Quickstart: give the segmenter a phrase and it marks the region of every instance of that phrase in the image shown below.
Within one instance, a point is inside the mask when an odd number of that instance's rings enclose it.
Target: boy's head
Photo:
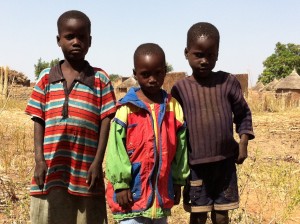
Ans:
[[[141,88],[144,93],[154,94],[159,92],[161,87],[163,84],[166,73],[166,65],[165,54],[163,50],[159,45],[152,43],[146,43],[141,45],[135,50],[134,57],[134,66],[133,73]]]
[[[80,20],[85,23],[85,24],[88,29],[90,35],[91,31],[91,22],[87,15],[80,11],[76,10],[69,10],[71,11],[67,11],[62,14],[61,15],[58,19],[57,22],[58,33],[59,35],[64,24],[65,23],[69,20],[72,19],[76,19]]]
[[[89,18],[82,12],[76,10],[72,10],[63,13],[58,19],[57,22],[58,33],[57,38],[57,42],[59,46],[62,49],[65,59],[69,61],[82,61],[87,53],[89,48],[91,45],[91,23]]]
[[[187,34],[187,45],[184,52],[187,60],[188,60],[191,67],[193,71],[193,75],[198,78],[207,77],[215,66],[216,62],[218,59],[219,44],[220,38],[219,33],[216,27],[210,23],[204,22],[199,22],[190,27]]]

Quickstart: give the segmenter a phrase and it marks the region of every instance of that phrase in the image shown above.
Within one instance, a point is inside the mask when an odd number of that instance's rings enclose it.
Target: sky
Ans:
[[[56,42],[57,29],[56,24],[58,18],[63,12],[74,9],[82,11],[89,16],[92,24],[91,34],[92,38],[92,45],[86,57],[92,66],[103,68],[108,74],[118,74],[124,76],[131,76],[133,65],[133,53],[140,44],[150,42],[159,44],[165,51],[167,62],[172,65],[174,71],[191,74],[191,69],[183,54],[186,43],[186,34],[189,27],[198,22],[209,22],[215,25],[220,33],[220,40],[219,57],[214,71],[222,70],[233,74],[248,73],[250,86],[255,85],[258,77],[263,71],[263,61],[273,53],[277,42],[285,44],[290,43],[300,44],[300,0],[229,0],[225,1],[209,0],[111,0],[107,1],[97,0],[46,0],[40,1],[28,0],[24,1],[16,0],[0,0],[0,66],[8,66],[12,69],[23,73],[34,82],[34,66],[39,58],[49,62],[55,58],[63,59],[63,55]]]

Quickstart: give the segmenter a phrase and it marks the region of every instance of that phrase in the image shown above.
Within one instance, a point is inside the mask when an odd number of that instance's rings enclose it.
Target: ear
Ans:
[[[186,59],[188,58],[188,49],[186,47],[184,50],[184,54]]]
[[[90,36],[89,45],[90,48],[91,46],[92,40],[92,36]]]
[[[136,79],[136,73],[135,69],[132,69],[134,77],[135,81]]]
[[[58,46],[61,47],[60,42],[60,38],[58,34],[56,37],[56,38]]]

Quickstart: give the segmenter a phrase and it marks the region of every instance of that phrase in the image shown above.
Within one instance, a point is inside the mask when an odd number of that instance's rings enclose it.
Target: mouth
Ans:
[[[150,84],[149,83],[148,88],[159,88],[161,87],[157,84]]]
[[[83,51],[80,49],[73,49],[69,52],[74,53],[81,53]]]
[[[208,69],[199,69],[200,74],[201,73],[206,73],[211,71]]]

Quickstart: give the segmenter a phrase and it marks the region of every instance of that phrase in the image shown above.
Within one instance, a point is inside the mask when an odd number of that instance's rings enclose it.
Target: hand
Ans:
[[[238,164],[242,164],[247,157],[247,145],[249,144],[242,142],[239,143],[239,148],[238,155],[236,159],[236,163]]]
[[[34,173],[34,177],[36,184],[40,187],[38,188],[42,189],[45,181],[45,178],[48,168],[45,160],[41,160],[41,161],[36,162]]]
[[[131,193],[130,189],[121,189],[116,191],[116,199],[118,204],[123,208],[127,208],[133,201],[132,197],[132,193]]]
[[[178,205],[180,203],[181,193],[181,186],[179,185],[174,184],[173,186],[174,192],[174,205]]]
[[[94,161],[91,165],[88,171],[87,176],[86,183],[89,184],[89,188],[88,189],[89,191],[93,189],[99,182],[103,177],[102,169],[101,164]]]

